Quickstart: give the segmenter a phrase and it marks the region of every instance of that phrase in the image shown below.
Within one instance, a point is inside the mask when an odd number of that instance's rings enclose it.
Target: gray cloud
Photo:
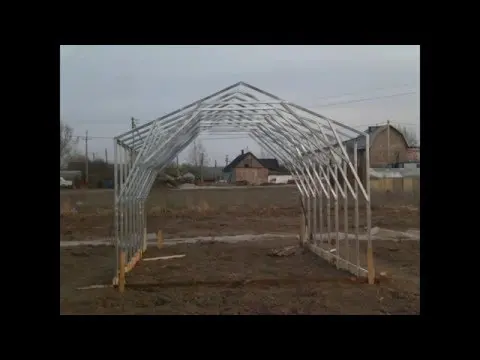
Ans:
[[[128,130],[130,117],[134,116],[144,121],[153,119],[239,81],[246,82],[350,125],[361,126],[390,120],[401,123],[412,124],[413,130],[419,131],[419,94],[408,95],[332,106],[321,106],[333,102],[346,102],[358,99],[411,91],[419,91],[419,46],[195,46],[61,46],[61,117],[75,128],[75,133],[82,135],[87,129],[91,136],[112,137]],[[226,154],[233,158],[243,146],[258,152],[258,147],[248,139],[232,139],[225,140],[204,140],[209,155],[223,165]],[[111,149],[112,140],[94,139],[88,144],[93,151],[103,155],[105,148]],[[337,95],[355,93],[341,98]]]

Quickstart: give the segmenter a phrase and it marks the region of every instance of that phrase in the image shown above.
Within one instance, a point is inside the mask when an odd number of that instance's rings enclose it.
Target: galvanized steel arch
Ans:
[[[175,111],[120,135],[114,139],[115,175],[115,242],[117,249],[114,283],[118,281],[119,261],[119,251],[126,252],[127,262],[132,262],[146,249],[146,223],[145,202],[157,175],[202,132],[248,131],[250,137],[279,158],[294,176],[296,185],[301,195],[305,219],[305,228],[306,242],[312,250],[328,260],[335,260],[336,265],[361,276],[370,273],[360,264],[359,225],[360,202],[364,201],[365,219],[369,250],[371,246],[370,229],[371,223],[369,175],[362,182],[359,175],[356,146],[350,154],[343,143],[348,140],[361,139],[369,143],[368,134],[321,115],[243,82],[239,82]],[[341,251],[338,223],[339,217],[338,211],[339,203],[343,199],[345,222],[344,240],[349,248],[348,219],[348,201],[350,197],[354,201],[356,251],[354,259],[350,255],[350,250]],[[335,232],[330,231],[330,209],[334,203]],[[318,233],[318,222],[322,223],[324,210],[328,212],[326,234],[323,223]],[[367,147],[364,174],[368,174],[369,156]]]

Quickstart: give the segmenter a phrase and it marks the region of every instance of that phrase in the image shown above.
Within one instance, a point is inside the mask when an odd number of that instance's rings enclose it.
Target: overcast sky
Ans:
[[[129,130],[131,116],[140,119],[140,124],[154,119],[239,81],[244,81],[287,100],[309,108],[321,114],[362,130],[368,126],[389,120],[419,134],[419,112],[420,52],[419,46],[235,46],[77,46],[63,45],[61,49],[61,118],[73,127],[75,135],[84,135],[87,130],[92,137],[112,137]],[[247,148],[260,156],[260,148],[248,138],[225,134],[224,139],[216,136],[202,138],[209,157],[224,166],[226,154],[232,160],[241,150]],[[113,140],[94,138],[89,143],[89,153],[103,158],[107,148],[110,161],[113,153]],[[186,157],[182,153],[180,161]]]

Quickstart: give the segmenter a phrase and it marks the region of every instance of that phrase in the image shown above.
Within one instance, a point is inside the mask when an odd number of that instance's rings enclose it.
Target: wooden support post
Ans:
[[[120,250],[119,259],[119,275],[118,284],[119,292],[123,293],[125,289],[125,269],[126,255],[124,250]]]
[[[164,241],[163,234],[162,230],[159,230],[157,234],[157,245],[158,249],[161,249],[163,246]]]
[[[367,261],[368,279],[368,283],[370,284],[374,284],[375,282],[375,269],[373,255],[373,249],[372,247],[368,247],[367,250]]]
[[[125,273],[127,273],[131,271],[140,260],[142,255],[142,251],[140,248],[131,258],[125,267]]]

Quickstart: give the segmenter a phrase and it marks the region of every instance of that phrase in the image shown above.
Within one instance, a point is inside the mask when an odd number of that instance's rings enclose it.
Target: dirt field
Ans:
[[[184,258],[155,261],[141,261],[127,277],[127,291],[122,295],[112,288],[81,290],[76,288],[97,284],[107,284],[111,281],[113,265],[113,249],[108,247],[62,249],[60,268],[61,276],[60,305],[62,314],[420,314],[419,273],[419,243],[415,241],[375,241],[377,273],[387,271],[387,278],[380,278],[377,285],[369,285],[355,279],[350,274],[337,270],[311,253],[300,249],[294,255],[287,257],[269,257],[270,250],[297,243],[293,238],[261,241],[253,243],[221,244],[217,243],[168,246],[162,249],[148,248],[144,258],[164,255],[185,254]]]
[[[110,247],[78,247],[61,249],[60,268],[61,277],[60,292],[61,313],[66,314],[416,314],[420,313],[419,296],[419,242],[410,240],[398,242],[375,240],[374,247],[377,274],[385,271],[388,278],[381,278],[376,286],[355,281],[350,274],[338,270],[312,253],[301,250],[289,257],[273,257],[267,256],[272,249],[297,243],[293,235],[298,233],[300,224],[299,196],[293,187],[259,188],[209,190],[153,191],[147,205],[148,233],[162,229],[166,239],[177,237],[212,236],[260,233],[292,233],[291,238],[232,244],[200,244],[168,246],[160,250],[149,247],[144,257],[185,253],[185,258],[139,263],[127,277],[127,290],[122,296],[113,288],[78,290],[78,287],[111,283],[114,269],[114,249]],[[106,238],[113,236],[113,191],[62,191],[60,205],[71,208],[72,212],[61,217],[60,239],[64,241]],[[372,226],[396,230],[419,229],[420,218],[417,199],[372,194]],[[353,224],[352,213],[349,217],[349,226]],[[339,224],[343,232],[343,215]],[[360,251],[365,252],[364,241]]]
[[[220,210],[245,207],[254,208],[264,208],[271,207],[286,208],[299,207],[299,194],[297,188],[291,185],[270,187],[266,186],[228,188],[222,189],[217,188],[209,189],[175,190],[164,190],[156,188],[152,189],[147,202],[148,211],[154,210],[159,211],[166,209],[172,211],[192,208],[206,205],[212,209]],[[114,196],[113,190],[66,190],[60,191],[60,203],[69,200],[72,205],[78,202],[83,203],[78,207],[85,212],[99,211],[97,212],[112,211]],[[408,205],[419,206],[420,200],[418,194],[392,193],[380,193],[372,191],[371,197],[373,207],[387,205],[391,206]]]
[[[154,190],[150,196],[147,205],[147,232],[155,232],[162,229],[166,238],[175,237],[222,235],[232,235],[248,233],[297,233],[299,226],[299,199],[297,189],[288,186],[271,188],[263,187],[239,189],[163,191]],[[77,211],[73,214],[61,217],[60,233],[62,241],[81,240],[111,237],[113,233],[113,191],[95,190],[91,191],[61,191],[61,204],[67,203]],[[394,195],[376,196],[372,195],[372,226],[401,230],[412,228],[419,228],[419,213],[418,206],[410,197],[402,198]],[[353,211],[349,215],[349,225],[353,224]],[[362,226],[364,217],[360,216],[360,226]],[[343,226],[343,215],[340,220],[340,226]]]

